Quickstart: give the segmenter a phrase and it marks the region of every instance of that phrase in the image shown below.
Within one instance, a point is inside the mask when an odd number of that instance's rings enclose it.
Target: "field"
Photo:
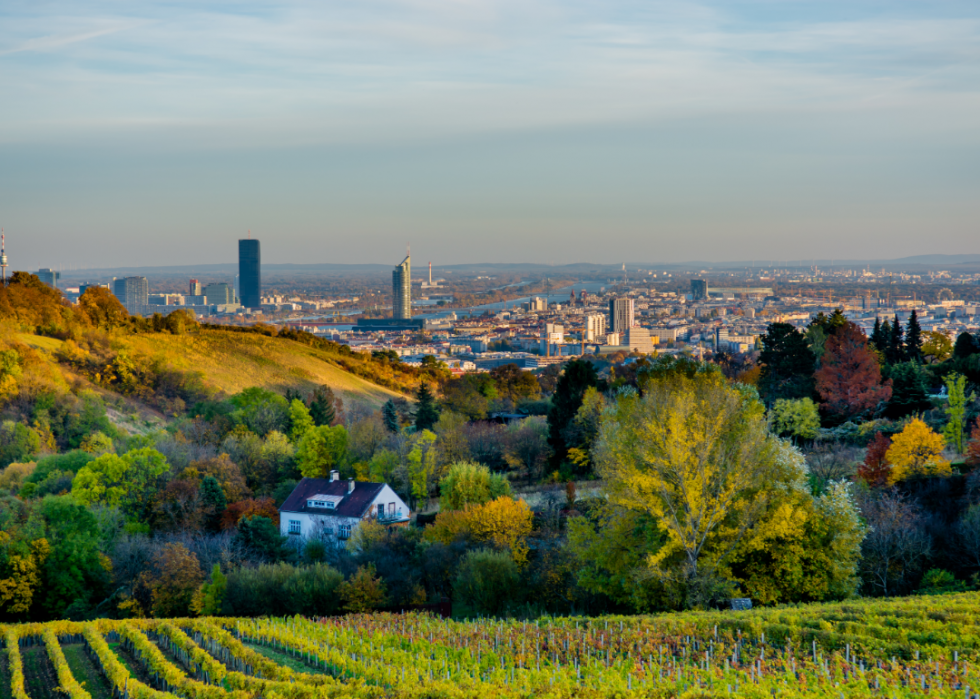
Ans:
[[[72,699],[249,699],[312,699],[316,697],[494,698],[529,697],[768,697],[914,696],[977,697],[980,594],[967,594],[737,612],[690,613],[644,617],[544,618],[532,622],[508,620],[450,621],[422,615],[363,615],[323,619],[197,619],[59,622],[1,627],[5,648],[0,665],[0,696],[18,699],[49,699],[67,694]]]
[[[152,357],[164,355],[168,364],[178,369],[203,372],[207,384],[230,395],[251,387],[262,387],[281,393],[287,388],[311,390],[317,385],[328,385],[347,405],[358,404],[375,409],[390,398],[401,394],[348,372],[336,364],[336,358],[322,351],[294,341],[254,334],[208,329],[204,329],[190,334],[180,335],[153,333],[129,335],[118,338],[131,352]],[[49,356],[63,344],[60,340],[20,333],[16,338]]]

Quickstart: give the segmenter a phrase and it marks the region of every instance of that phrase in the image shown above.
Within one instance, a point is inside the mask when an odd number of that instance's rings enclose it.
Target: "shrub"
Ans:
[[[467,553],[460,565],[455,584],[455,590],[458,600],[480,614],[500,614],[513,599],[519,582],[519,571],[517,565],[507,553],[481,549]]]

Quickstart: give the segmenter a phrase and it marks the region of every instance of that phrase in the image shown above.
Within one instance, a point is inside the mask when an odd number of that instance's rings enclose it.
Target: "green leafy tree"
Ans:
[[[440,507],[441,511],[460,510],[470,504],[482,504],[511,493],[510,481],[498,474],[493,474],[485,465],[469,462],[458,462],[451,465],[446,475],[440,482]]]
[[[433,395],[430,390],[427,383],[422,381],[416,393],[415,426],[417,431],[430,430],[434,427],[439,418],[439,410]]]
[[[46,523],[47,537],[51,550],[42,568],[44,593],[42,603],[48,615],[55,618],[63,617],[82,618],[99,598],[109,581],[108,561],[100,553],[101,534],[97,519],[92,512],[69,496],[50,496],[41,501],[40,514]]]
[[[350,612],[357,613],[368,612],[383,606],[387,599],[385,584],[377,574],[373,563],[366,566],[360,566],[352,577],[340,585],[338,589],[338,595],[343,604],[344,609]]]
[[[396,434],[400,431],[400,421],[397,407],[392,399],[390,399],[384,403],[382,410],[384,426],[389,433]]]
[[[243,518],[237,524],[237,532],[234,538],[235,542],[248,550],[254,555],[264,560],[273,562],[290,559],[293,553],[286,545],[286,538],[281,535],[277,526],[268,517],[257,515]]]
[[[114,454],[104,454],[81,468],[72,483],[72,493],[82,504],[99,504],[119,507],[132,520],[147,521],[154,497],[162,485],[162,478],[170,469],[167,459],[157,450],[147,447],[128,452],[121,457]]]
[[[595,368],[590,361],[576,359],[567,363],[564,370],[558,379],[548,415],[549,441],[553,451],[552,461],[555,466],[559,466],[567,459],[569,446],[566,442],[564,430],[574,419],[582,403],[587,389],[598,387],[598,379]]]
[[[918,362],[922,362],[922,347],[923,343],[922,330],[918,320],[916,311],[913,308],[907,323],[905,335],[905,355],[909,361]]]
[[[426,430],[413,436],[407,456],[407,472],[409,488],[415,503],[423,502],[428,498],[437,472],[438,462],[438,451],[436,447],[437,438],[435,434]]]
[[[296,453],[296,458],[300,471],[304,477],[315,478],[323,478],[328,476],[331,470],[338,469],[345,461],[347,450],[347,431],[342,425],[333,426],[321,425],[310,430],[302,439]]]
[[[952,352],[952,356],[957,359],[965,359],[976,354],[980,353],[980,345],[975,337],[967,332],[962,332],[957,338]]]
[[[289,437],[294,443],[299,443],[306,433],[312,429],[315,425],[314,421],[307,407],[301,400],[293,399],[290,404],[290,428]]]
[[[976,399],[973,394],[968,399],[966,395],[966,376],[954,373],[945,377],[945,382],[948,392],[948,402],[946,409],[948,421],[943,431],[946,442],[955,448],[957,454],[962,454],[964,450],[964,432],[966,425],[966,417],[967,402]]]
[[[774,432],[781,436],[790,436],[798,440],[812,440],[817,436],[820,425],[819,411],[815,403],[808,397],[796,400],[780,399],[775,402],[770,413]]]
[[[759,390],[767,405],[771,406],[776,400],[786,399],[809,398],[815,389],[813,376],[815,363],[814,355],[807,343],[806,337],[793,326],[785,323],[775,323],[768,326],[766,334],[761,338],[762,348],[759,361],[762,366],[759,382]]]
[[[493,615],[502,614],[508,605],[516,602],[515,593],[519,586],[520,574],[518,566],[507,552],[482,549],[468,552],[460,564],[454,587],[460,601],[478,613]]]
[[[194,597],[191,603],[192,610],[200,616],[216,616],[221,614],[227,592],[227,577],[222,573],[220,565],[216,563],[212,569],[209,581],[205,582]]]
[[[41,447],[41,439],[37,431],[21,423],[8,420],[0,424],[0,468],[4,468],[11,463],[20,463],[31,461],[33,456],[39,452]]]

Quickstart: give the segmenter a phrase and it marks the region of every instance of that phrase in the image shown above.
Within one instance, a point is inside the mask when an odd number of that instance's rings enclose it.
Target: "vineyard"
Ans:
[[[652,617],[544,618],[533,621],[497,620],[453,621],[422,615],[361,615],[312,620],[302,618],[268,619],[203,618],[195,619],[61,622],[1,626],[0,699],[250,699],[374,698],[638,697],[709,696],[769,697],[922,696],[977,697],[980,690],[980,628],[980,593],[737,612],[684,613]]]

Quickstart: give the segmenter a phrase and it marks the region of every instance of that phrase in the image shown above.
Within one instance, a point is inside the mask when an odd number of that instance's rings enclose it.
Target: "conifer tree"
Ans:
[[[886,352],[886,361],[890,364],[896,364],[904,361],[905,353],[905,349],[903,339],[903,328],[896,313],[890,329],[890,335],[888,341],[888,348]]]
[[[875,324],[871,335],[869,339],[870,342],[879,353],[883,353],[887,346],[881,322],[880,316],[876,316]]]
[[[427,382],[423,381],[420,385],[416,393],[417,406],[415,412],[415,426],[418,431],[427,430],[431,430],[439,418],[439,411],[433,395],[428,386]]]
[[[318,387],[315,391],[310,405],[309,412],[316,426],[329,426],[333,424],[336,418],[336,413],[334,407],[334,398],[332,390],[328,387]]]
[[[906,358],[910,361],[921,362],[922,356],[922,332],[921,327],[918,321],[916,311],[913,309],[909,318],[905,335],[905,350]]]
[[[209,530],[214,531],[218,530],[222,515],[227,507],[227,500],[219,483],[214,477],[209,475],[204,478],[201,484],[200,491],[201,500],[203,505],[207,510],[206,519],[206,525]]]
[[[382,411],[385,428],[393,434],[398,434],[400,427],[400,422],[397,408],[393,400],[389,399],[383,406]]]

